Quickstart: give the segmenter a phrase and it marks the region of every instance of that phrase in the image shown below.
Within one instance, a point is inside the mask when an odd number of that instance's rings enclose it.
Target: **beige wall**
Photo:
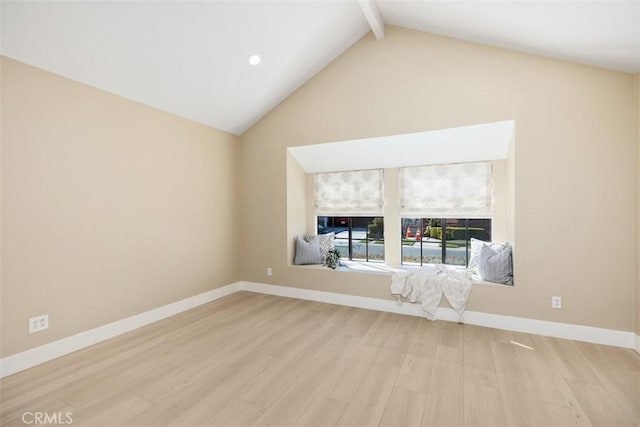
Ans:
[[[3,57],[2,62],[2,166],[1,170],[2,236],[1,283],[2,287],[2,357],[191,296],[238,280],[238,273],[237,137],[101,91]],[[27,335],[27,319],[42,314],[49,314],[50,328],[44,332]]]
[[[635,199],[636,215],[636,257],[635,296],[635,330],[636,334],[640,335],[640,73],[635,74],[635,119],[636,141],[636,149],[635,153],[636,161],[636,195]]]
[[[470,310],[633,331],[634,241],[628,232],[634,221],[634,182],[633,75],[522,54],[388,26],[383,41],[366,36],[240,137],[241,206],[243,241],[253,243],[243,246],[243,258],[253,262],[243,264],[241,279],[266,282],[265,267],[273,267],[275,284],[389,299],[389,277],[289,266],[287,223],[287,147],[437,129],[511,119],[516,119],[515,139],[517,150],[513,167],[515,200],[514,213],[516,286],[474,286],[469,306]],[[553,310],[550,306],[551,295],[563,297],[563,310]]]

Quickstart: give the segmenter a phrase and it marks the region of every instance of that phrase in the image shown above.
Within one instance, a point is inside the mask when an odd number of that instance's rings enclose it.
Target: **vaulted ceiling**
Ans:
[[[239,135],[373,28],[380,38],[385,24],[445,35],[465,40],[631,73],[640,72],[640,0],[472,1],[322,0],[202,1],[1,1],[1,54],[15,59],[186,118]],[[262,58],[257,66],[248,65],[248,58],[255,53]]]

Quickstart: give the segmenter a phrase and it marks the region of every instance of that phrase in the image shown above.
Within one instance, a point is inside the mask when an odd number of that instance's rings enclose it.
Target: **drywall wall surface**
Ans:
[[[6,58],[2,58],[2,260],[2,356],[6,356],[228,284],[239,280],[238,266],[237,177],[238,144],[237,137],[154,109]],[[49,330],[27,335],[28,318],[49,314]]]
[[[2,220],[2,185],[1,181],[2,171],[2,105],[2,83],[1,85],[3,70],[3,65],[4,61],[0,60],[0,260],[2,260],[2,226],[1,228]],[[0,261],[0,322],[3,318],[2,287],[2,262]],[[3,341],[0,335],[0,357],[3,353]],[[0,327],[0,333],[2,333],[1,326]]]
[[[286,147],[431,130],[512,119],[516,121],[514,141],[517,148],[509,167],[509,191],[514,191],[512,233],[515,244],[515,287],[475,285],[468,306],[470,310],[623,330],[633,330],[634,240],[629,233],[635,220],[633,204],[634,190],[633,75],[494,48],[395,27],[387,27],[383,41],[365,36],[240,137],[240,170],[243,240],[253,242],[242,247],[243,259],[250,259],[241,272],[242,280],[265,281],[265,261],[274,269],[274,284],[389,299],[389,276],[327,271],[291,266],[288,253]],[[563,309],[551,309],[551,296],[563,297]]]
[[[299,235],[304,235],[307,228],[306,223],[308,219],[307,210],[307,179],[306,175],[292,155],[287,150],[287,182],[292,183],[287,188],[287,223],[289,224],[287,241],[289,241],[287,257],[293,259],[295,252],[295,237]]]
[[[635,333],[640,336],[640,73],[635,74],[635,119],[636,143],[635,155],[636,165],[635,164],[636,182],[635,211],[636,235],[635,241],[636,243],[636,259],[635,264],[636,268],[635,283]]]

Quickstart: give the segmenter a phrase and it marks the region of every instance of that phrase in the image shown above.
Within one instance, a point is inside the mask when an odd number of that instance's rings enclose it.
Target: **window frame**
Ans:
[[[400,231],[401,235],[400,250],[400,264],[408,266],[421,266],[435,263],[424,262],[424,236],[421,236],[420,242],[419,263],[408,263],[404,261],[404,241],[406,233],[406,229],[411,227],[411,225],[405,226],[404,223],[405,220],[418,220],[420,224],[420,229],[423,229],[427,220],[439,220],[441,225],[441,235],[440,246],[441,244],[440,264],[455,265],[460,266],[460,264],[449,264],[446,262],[447,258],[447,220],[464,220],[465,236],[465,261],[463,265],[464,267],[468,266],[470,253],[470,241],[469,222],[474,220],[489,221],[489,228],[488,232],[491,236],[492,230],[491,218],[437,218],[415,217],[401,217],[401,224]]]
[[[397,231],[404,224],[402,218],[417,218],[421,217],[463,219],[468,219],[469,236],[487,241],[496,238],[504,240],[511,230],[507,228],[507,223],[503,210],[507,208],[505,201],[509,201],[505,181],[508,177],[508,161],[489,161],[489,176],[491,181],[490,208],[489,212],[459,212],[458,217],[440,212],[406,212],[401,202],[402,189],[400,179],[400,175],[405,166],[398,166],[382,169],[383,183],[383,192],[380,212],[363,212],[334,209],[318,209],[316,194],[316,182],[318,173],[306,173],[306,194],[314,197],[306,197],[307,225],[314,232],[326,233],[332,231],[334,227],[324,230],[321,225],[332,225],[332,223],[318,222],[318,217],[329,217],[344,218],[346,222],[334,224],[338,233],[342,231],[342,241],[337,240],[344,260],[348,259],[355,263],[362,262],[377,262],[381,260],[387,265],[400,267],[404,265],[411,268],[422,265],[442,263],[441,249],[433,240],[431,245],[425,244],[429,241],[422,242],[422,248],[404,249],[403,242],[411,246]],[[460,266],[469,259],[469,248],[464,248],[460,232],[456,230],[449,234],[449,238],[445,243],[445,262],[452,262]],[[352,224],[351,236],[348,235],[349,228],[346,221],[348,217],[378,217],[386,223],[384,233],[378,228],[374,229],[375,236],[380,236],[379,240],[367,234],[365,243],[363,228],[358,224]],[[483,224],[474,224],[471,220],[491,220],[491,233],[487,234],[475,227],[488,228]],[[496,201],[494,193],[495,189],[507,199]],[[373,241],[385,245],[373,249],[374,253],[373,260],[371,254]],[[446,225],[460,225],[451,221]],[[385,250],[383,255],[379,249]],[[422,254],[421,260],[416,259]],[[439,238],[439,233],[433,236]],[[451,246],[451,239],[455,240]]]
[[[336,226],[334,221],[338,218],[347,218],[347,225],[348,237],[346,238],[335,236],[336,241],[347,241],[348,252],[347,256],[349,261],[362,262],[385,263],[385,244],[384,231],[383,231],[380,238],[373,238],[369,231],[369,226],[379,217],[382,221],[382,226],[384,230],[384,216],[340,216],[318,215],[316,217],[316,233],[321,234],[319,229],[321,218],[332,220],[333,224],[331,227],[323,226],[331,231],[335,233]],[[365,228],[365,255],[364,259],[360,258],[354,258],[354,253],[353,220],[356,219],[370,219]],[[370,259],[369,245],[373,240],[382,242],[382,260]],[[356,238],[355,240],[360,240]]]

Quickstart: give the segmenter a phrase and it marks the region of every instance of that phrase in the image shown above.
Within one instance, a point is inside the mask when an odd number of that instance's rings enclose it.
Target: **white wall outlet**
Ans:
[[[561,298],[560,296],[552,296],[552,299],[551,304],[552,308],[559,309],[562,307],[562,303]]]
[[[266,271],[267,276],[270,277],[272,276],[272,268],[270,267],[268,267]]]
[[[49,320],[48,315],[43,315],[29,319],[29,332],[30,334],[44,330],[48,329],[49,325]]]

